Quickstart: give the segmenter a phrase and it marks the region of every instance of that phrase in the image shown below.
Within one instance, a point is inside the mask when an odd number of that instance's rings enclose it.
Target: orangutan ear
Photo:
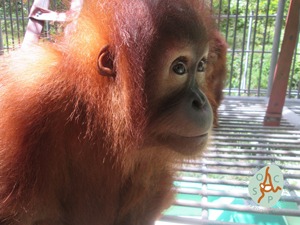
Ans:
[[[101,50],[98,57],[97,64],[99,74],[104,76],[115,77],[116,75],[115,69],[114,66],[114,57],[110,50],[110,46],[109,45],[105,45]]]

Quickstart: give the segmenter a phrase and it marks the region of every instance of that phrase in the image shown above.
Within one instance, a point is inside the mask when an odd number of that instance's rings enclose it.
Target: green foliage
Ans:
[[[4,47],[9,48],[14,48],[19,46],[21,42],[21,40],[24,35],[26,28],[27,24],[27,20],[26,18],[29,12],[30,7],[32,3],[20,0],[2,0],[0,3],[0,26],[2,34],[3,42]]]
[[[227,88],[232,88],[238,91],[234,92],[232,89],[231,94],[244,95],[243,77],[246,73],[246,83],[245,87],[253,90],[251,93],[247,90],[245,91],[246,95],[256,95],[258,96],[265,95],[268,83],[274,37],[275,23],[278,6],[278,0],[258,0],[254,1],[238,0],[214,0],[213,5],[214,11],[218,14],[224,15],[219,22],[219,28],[226,38],[229,46],[228,58],[228,77]],[[298,44],[296,58],[294,66],[294,72],[290,82],[291,90],[298,91],[300,79],[300,64],[296,62],[299,61],[300,48]],[[281,35],[283,36],[285,21],[285,17],[288,11],[289,1],[285,3],[284,18]],[[247,52],[247,43],[250,46]],[[251,36],[248,42],[248,35]]]

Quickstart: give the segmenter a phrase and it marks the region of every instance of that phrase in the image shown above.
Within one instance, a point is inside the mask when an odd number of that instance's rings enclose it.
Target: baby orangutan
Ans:
[[[210,11],[202,0],[86,0],[74,30],[57,39],[54,43],[41,43],[26,49],[15,52],[1,62],[0,75],[0,225],[152,225],[160,215],[172,202],[175,164],[199,155],[205,148],[213,121],[213,113],[206,96],[207,89],[205,74],[210,42],[214,35],[215,26]]]

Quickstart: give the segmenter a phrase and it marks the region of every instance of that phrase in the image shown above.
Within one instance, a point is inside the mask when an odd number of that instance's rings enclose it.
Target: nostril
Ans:
[[[192,106],[195,110],[199,110],[205,105],[206,101],[205,97],[201,96],[199,96],[199,98],[193,100],[192,102]]]
[[[200,110],[201,109],[201,105],[200,101],[196,100],[193,100],[192,105],[192,107],[196,110]]]

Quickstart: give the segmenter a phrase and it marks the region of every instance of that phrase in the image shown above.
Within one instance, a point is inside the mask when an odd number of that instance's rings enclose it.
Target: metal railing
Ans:
[[[282,36],[285,26],[285,21],[288,10],[289,1],[281,0],[258,0],[254,1],[238,0],[213,0],[212,4],[214,8],[219,27],[226,38],[229,45],[227,60],[228,70],[228,79],[225,91],[227,95],[236,96],[269,96],[271,90],[274,72],[278,56],[281,46]],[[287,94],[287,98],[300,98],[300,45],[297,41],[297,46],[295,50],[291,69]]]
[[[271,87],[278,54],[280,50],[281,44],[289,2],[285,0],[258,0],[254,1],[240,0],[211,0],[211,5],[214,10],[219,28],[228,42],[229,46],[227,58],[228,72],[227,84],[225,90],[225,95],[236,96],[268,96],[270,92]],[[0,0],[0,55],[20,47],[26,28],[28,20],[27,16],[29,12],[32,0]],[[295,50],[290,75],[287,96],[289,98],[300,98],[300,45],[297,41],[297,47]],[[57,31],[57,24],[53,23],[46,23],[43,35],[50,38],[52,33]],[[50,0],[50,9],[61,11],[64,7],[61,0]]]
[[[300,153],[299,149],[300,139],[300,124],[290,123],[294,114],[300,113],[300,107],[291,101],[298,101],[288,99],[280,127],[274,127],[262,126],[266,109],[266,99],[257,97],[242,98],[238,97],[226,97],[219,110],[219,127],[214,129],[208,148],[198,160],[190,161],[181,167],[175,184],[178,192],[176,201],[172,207],[166,211],[165,216],[160,220],[180,224],[190,225],[203,224],[211,225],[274,224],[282,225],[295,224],[300,224]],[[284,182],[282,195],[276,206],[271,208],[259,206],[256,201],[251,198],[249,187],[251,180],[259,169],[274,164],[282,169]],[[296,121],[300,118],[299,114]],[[286,221],[295,221],[290,223]]]

